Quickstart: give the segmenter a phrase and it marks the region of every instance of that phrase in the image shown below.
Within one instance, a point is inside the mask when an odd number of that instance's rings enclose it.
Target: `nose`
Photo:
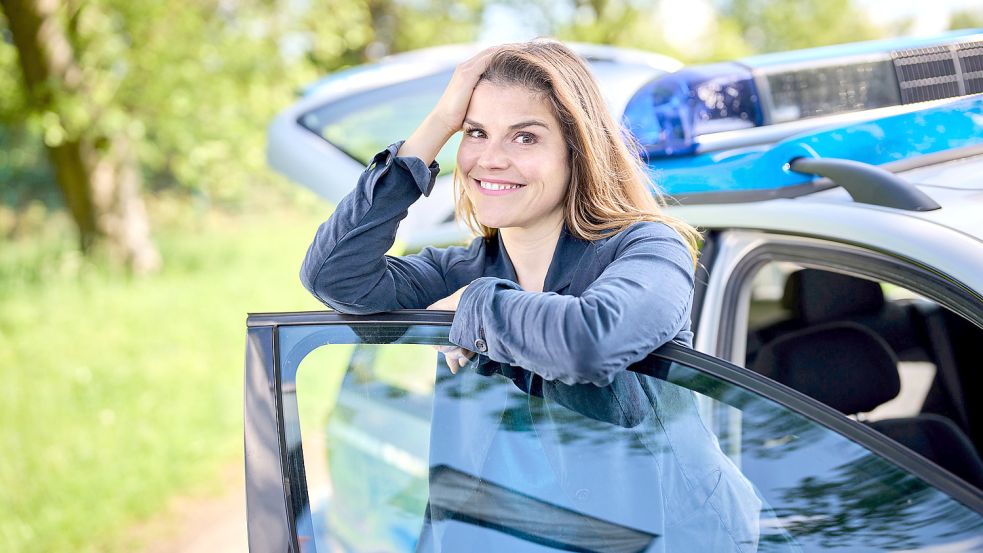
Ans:
[[[508,168],[510,162],[506,151],[498,141],[492,140],[488,140],[482,148],[476,163],[479,168],[487,170],[495,170]]]

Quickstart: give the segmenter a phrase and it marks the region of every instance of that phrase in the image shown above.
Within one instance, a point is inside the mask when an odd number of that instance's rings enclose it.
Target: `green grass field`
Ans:
[[[314,229],[327,212],[325,208],[273,209],[258,216],[210,217],[156,235],[166,266],[158,275],[139,280],[71,254],[66,239],[49,237],[0,245],[0,449],[0,551],[118,551],[129,526],[160,511],[172,496],[201,486],[217,476],[219,469],[242,454],[242,374],[246,313],[322,308],[301,286],[296,273]]]

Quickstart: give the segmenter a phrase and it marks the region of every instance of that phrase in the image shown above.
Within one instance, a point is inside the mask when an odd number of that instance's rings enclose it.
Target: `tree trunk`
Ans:
[[[144,204],[140,194],[142,183],[141,175],[127,137],[123,135],[101,136],[93,127],[76,132],[71,132],[62,139],[46,144],[48,156],[55,169],[57,183],[79,231],[80,248],[87,253],[104,244],[109,252],[136,273],[143,274],[157,270],[162,261],[151,239]],[[57,13],[59,0],[0,0],[16,47],[29,103],[35,112],[59,114],[58,97],[84,97],[86,89],[82,71],[76,62],[73,50]]]

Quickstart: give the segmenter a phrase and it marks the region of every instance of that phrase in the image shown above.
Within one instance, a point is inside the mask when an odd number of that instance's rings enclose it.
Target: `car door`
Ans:
[[[433,346],[446,345],[452,315],[421,310],[355,317],[330,312],[252,315],[248,321],[244,408],[248,528],[251,551],[790,551],[977,550],[983,546],[983,497],[958,480],[869,429],[800,394],[736,366],[686,348],[668,344],[629,369],[609,387],[573,386],[547,391],[530,387],[520,368],[500,365],[480,356],[454,376]]]

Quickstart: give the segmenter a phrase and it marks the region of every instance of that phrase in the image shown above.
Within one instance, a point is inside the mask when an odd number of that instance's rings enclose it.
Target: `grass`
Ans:
[[[172,496],[214,478],[221,467],[242,454],[242,370],[246,312],[321,309],[300,285],[296,273],[310,239],[326,209],[277,208],[244,217],[209,217],[156,234],[166,265],[156,276],[138,279],[71,254],[71,245],[56,232],[69,227],[53,224],[56,236],[0,244],[0,451],[0,551],[118,551],[128,526],[161,510]]]

